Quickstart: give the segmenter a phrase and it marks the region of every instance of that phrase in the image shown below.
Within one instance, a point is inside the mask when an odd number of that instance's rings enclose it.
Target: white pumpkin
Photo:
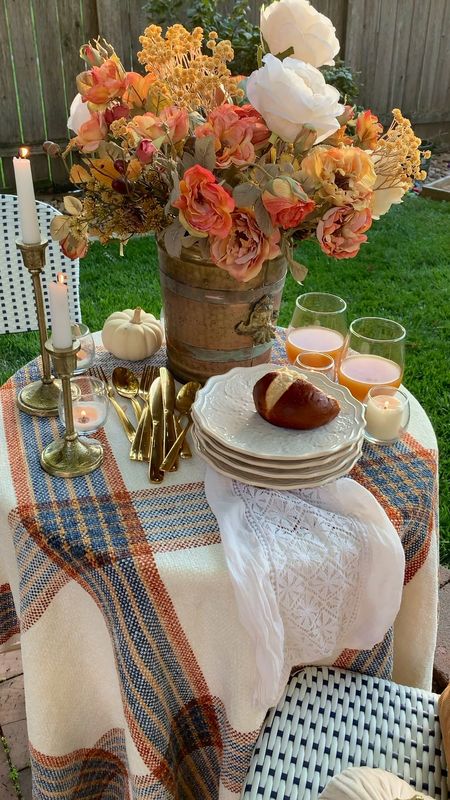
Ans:
[[[351,767],[334,776],[319,796],[319,800],[409,800],[414,797],[419,797],[425,800],[431,800],[430,796],[424,795],[416,790],[409,784],[395,775],[382,769],[366,767]]]
[[[141,360],[150,356],[160,349],[163,341],[163,332],[161,323],[151,314],[145,312],[138,306],[135,310],[127,309],[121,312],[114,312],[106,319],[102,332],[102,342],[107,351],[121,359],[135,361]]]

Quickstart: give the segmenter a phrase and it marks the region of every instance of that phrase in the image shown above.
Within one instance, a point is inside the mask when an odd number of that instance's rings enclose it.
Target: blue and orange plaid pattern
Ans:
[[[60,588],[69,580],[76,580],[94,600],[104,617],[113,645],[126,719],[136,748],[149,771],[149,776],[134,776],[128,772],[123,731],[111,729],[93,747],[53,758],[31,747],[35,800],[74,800],[78,798],[113,800],[166,800],[170,798],[205,800],[218,797],[219,781],[237,796],[244,781],[258,731],[244,734],[231,728],[220,698],[212,696],[159,573],[154,556],[158,552],[205,546],[220,542],[216,521],[206,500],[202,482],[132,492],[127,489],[103,431],[97,434],[106,449],[104,466],[91,475],[66,482],[49,477],[38,465],[41,442],[52,438],[57,421],[30,417],[17,411],[14,398],[22,383],[36,377],[37,366],[31,363],[0,389],[0,394],[17,503],[8,520],[14,537],[20,580],[20,626],[24,632],[38,621]],[[386,511],[401,537],[406,557],[405,583],[411,579],[426,559],[433,531],[436,495],[436,456],[407,435],[401,442],[381,450],[365,443],[362,457],[350,476],[370,490]],[[337,662],[338,666],[388,678],[392,669],[392,631],[371,652],[343,652]],[[0,640],[4,641],[19,628],[6,584],[0,588]],[[108,373],[115,362],[108,354],[100,357]],[[282,353],[277,345],[274,355],[281,361]]]

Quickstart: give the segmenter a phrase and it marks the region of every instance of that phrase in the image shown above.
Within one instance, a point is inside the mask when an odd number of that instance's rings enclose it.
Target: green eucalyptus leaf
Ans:
[[[195,162],[212,172],[216,164],[215,143],[215,136],[207,136],[205,137],[200,137],[195,139]]]
[[[168,254],[174,258],[180,258],[185,232],[185,228],[182,226],[180,221],[177,219],[166,228],[164,232],[164,244]]]
[[[261,189],[254,184],[248,183],[242,183],[234,187],[233,192],[233,199],[235,200],[236,206],[240,208],[249,207],[253,207],[253,206],[261,195]]]
[[[297,283],[301,284],[305,278],[308,272],[308,270],[306,266],[296,261],[293,257],[292,252],[290,248],[286,248],[286,256],[288,263],[290,272],[292,276]]]
[[[265,236],[269,237],[273,233],[274,229],[271,220],[270,216],[263,204],[261,197],[259,197],[255,204],[254,209],[256,220],[259,227]]]

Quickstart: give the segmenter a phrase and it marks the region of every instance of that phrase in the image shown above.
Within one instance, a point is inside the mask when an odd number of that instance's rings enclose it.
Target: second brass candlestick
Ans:
[[[87,474],[98,468],[103,463],[103,449],[101,444],[95,440],[87,440],[79,436],[74,426],[71,377],[76,366],[76,354],[80,348],[80,341],[74,340],[70,348],[63,349],[55,348],[49,340],[45,345],[46,351],[51,354],[56,373],[61,381],[64,405],[65,434],[63,438],[59,438],[50,443],[41,453],[40,462],[43,469],[52,476],[70,478]]]
[[[47,339],[47,329],[41,282],[41,275],[45,266],[45,251],[48,244],[47,239],[35,244],[26,244],[19,240],[15,243],[22,254],[24,264],[30,273],[32,279],[38,324],[41,354],[42,358],[42,379],[33,382],[23,387],[17,396],[17,405],[23,411],[31,415],[49,417],[58,415],[58,403],[59,391],[57,386],[55,386],[51,372],[49,355],[45,348],[45,343]]]

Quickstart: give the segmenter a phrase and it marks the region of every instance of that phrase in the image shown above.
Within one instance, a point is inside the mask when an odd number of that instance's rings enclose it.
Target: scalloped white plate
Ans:
[[[215,459],[211,452],[207,451],[196,436],[195,431],[193,431],[193,439],[200,456],[212,467],[221,474],[232,479],[238,480],[244,483],[264,488],[272,489],[287,490],[318,487],[333,482],[342,477],[348,474],[359,459],[361,453],[360,451],[351,459],[349,463],[325,475],[314,478],[313,476],[302,478],[280,478],[275,475],[269,477],[256,474],[250,474],[236,468],[229,464],[226,465]]]
[[[335,456],[313,461],[300,460],[296,462],[292,461],[269,459],[265,460],[246,457],[219,445],[194,426],[195,436],[202,448],[216,460],[233,469],[235,468],[246,473],[269,477],[275,476],[282,478],[314,478],[331,473],[344,466],[360,453],[363,442],[363,437],[348,448],[341,450]]]
[[[354,399],[346,387],[338,385],[324,376],[295,369],[317,387],[338,400],[341,410],[337,417],[329,423],[313,430],[303,431],[281,428],[270,424],[259,415],[255,408],[252,394],[255,383],[266,373],[281,369],[279,365],[263,364],[252,367],[235,368],[224,374],[212,377],[198,393],[192,409],[192,416],[199,429],[221,445],[242,454],[264,459],[293,460],[315,459],[334,454],[361,439],[365,425],[364,406]]]

